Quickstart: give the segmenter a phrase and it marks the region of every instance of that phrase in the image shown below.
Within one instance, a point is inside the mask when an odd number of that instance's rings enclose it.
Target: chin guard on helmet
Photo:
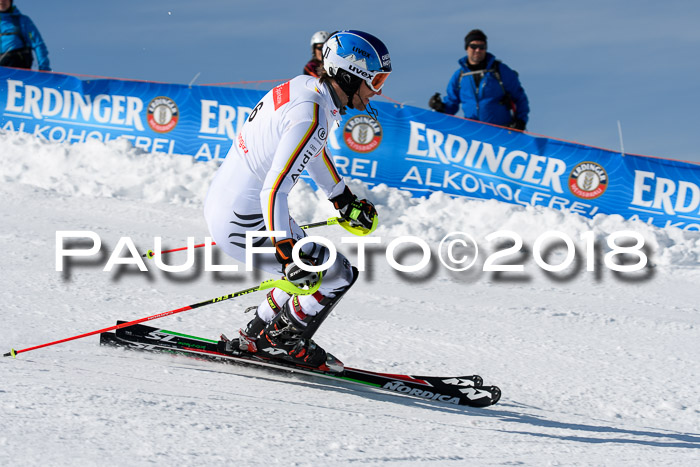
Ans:
[[[352,109],[354,108],[353,102],[353,98],[354,94],[358,91],[362,83],[362,79],[340,68],[335,75],[335,80],[343,91],[348,97],[348,101],[347,106]]]

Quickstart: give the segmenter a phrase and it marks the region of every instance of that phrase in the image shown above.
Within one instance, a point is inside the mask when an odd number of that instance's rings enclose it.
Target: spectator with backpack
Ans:
[[[32,50],[36,55],[39,70],[51,71],[47,48],[37,28],[29,17],[20,13],[19,9],[13,5],[13,0],[0,0],[0,66],[4,66],[31,69],[33,62]]]
[[[461,102],[464,117],[524,131],[528,120],[529,108],[528,99],[516,72],[500,61],[492,54],[487,52],[487,37],[480,29],[474,29],[465,36],[465,47],[467,55],[459,60],[460,68],[453,75],[448,84],[446,97],[443,101],[438,92],[429,99],[429,106],[436,111],[453,115],[457,113]]]

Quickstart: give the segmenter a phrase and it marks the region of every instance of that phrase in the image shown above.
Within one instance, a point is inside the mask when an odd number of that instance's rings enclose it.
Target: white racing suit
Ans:
[[[326,84],[320,84],[318,78],[299,76],[269,91],[251,112],[213,180],[205,200],[204,213],[211,234],[218,247],[230,256],[245,263],[246,231],[286,231],[285,235],[277,238],[254,237],[252,244],[257,247],[272,247],[276,241],[285,238],[301,239],[306,235],[289,214],[288,195],[305,169],[329,199],[344,192],[345,182],[337,171],[326,145],[330,127],[340,120],[340,111],[334,103]],[[300,315],[315,316],[323,307],[320,302],[325,297],[332,298],[348,288],[353,276],[349,261],[339,253],[336,261],[324,274],[320,288],[316,294],[299,296]],[[265,254],[255,253],[255,267],[277,275],[283,275],[282,265],[275,259],[274,253]],[[302,251],[316,260],[316,265],[325,262],[328,252],[322,245],[308,243],[302,247]],[[268,297],[280,308],[291,298],[288,294],[275,288]],[[267,298],[258,308],[258,316],[268,322],[275,316]],[[296,316],[301,323],[305,316]]]

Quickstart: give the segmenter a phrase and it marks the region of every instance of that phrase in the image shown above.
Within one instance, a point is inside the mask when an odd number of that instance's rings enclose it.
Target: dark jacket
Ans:
[[[318,78],[318,68],[322,66],[322,62],[317,60],[313,57],[305,66],[303,72],[303,74],[312,76]]]
[[[17,66],[17,59],[20,54],[26,54],[28,61],[28,66],[20,66],[26,68],[31,68],[31,50],[33,49],[37,56],[38,66],[39,70],[51,71],[47,48],[38,30],[30,18],[21,14],[17,7],[12,7],[8,12],[0,13],[0,58],[0,64],[7,66]]]
[[[444,112],[453,115],[459,110],[459,105],[461,102],[464,117],[508,127],[513,121],[510,109],[504,100],[505,92],[509,93],[516,108],[514,118],[528,123],[529,105],[527,97],[516,72],[503,63],[499,63],[498,66],[503,86],[498,81],[493,70],[496,59],[491,53],[486,53],[486,71],[480,81],[477,89],[474,75],[463,75],[471,72],[467,65],[467,56],[459,60],[460,68],[453,75],[448,84],[446,97],[443,101],[444,105]]]

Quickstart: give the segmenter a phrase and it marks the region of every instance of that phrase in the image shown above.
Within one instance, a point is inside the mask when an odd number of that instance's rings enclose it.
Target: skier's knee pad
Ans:
[[[326,296],[321,298],[318,302],[314,303],[312,300],[311,305],[316,305],[317,311],[308,323],[305,330],[304,329],[303,337],[310,339],[325,319],[342,298],[342,297],[355,282],[359,274],[357,268],[351,267],[350,271],[352,276],[350,282],[339,291],[336,293],[335,297],[331,298]],[[299,296],[299,302],[313,299],[313,296]]]
[[[317,292],[312,295],[303,295],[296,297],[305,313],[312,316],[316,315],[325,309],[326,305],[343,295],[354,281],[356,269],[351,266],[349,261],[342,254],[338,254],[335,261],[323,274],[320,287]]]
[[[335,261],[323,272],[323,276],[319,290],[322,295],[332,297],[337,293],[345,289],[352,282],[353,278],[352,266],[345,256],[341,253],[337,253]],[[330,256],[330,252],[328,248],[323,245],[316,243],[308,243],[301,248],[305,257],[311,260],[317,265],[321,265],[326,263]]]
[[[353,280],[353,269],[348,259],[340,253],[337,253],[336,259],[330,267],[324,271],[321,283],[318,292],[325,297],[334,298],[337,294],[345,292]],[[324,252],[323,261],[316,261],[316,264],[321,264],[328,259],[329,253],[327,248],[323,247]]]

